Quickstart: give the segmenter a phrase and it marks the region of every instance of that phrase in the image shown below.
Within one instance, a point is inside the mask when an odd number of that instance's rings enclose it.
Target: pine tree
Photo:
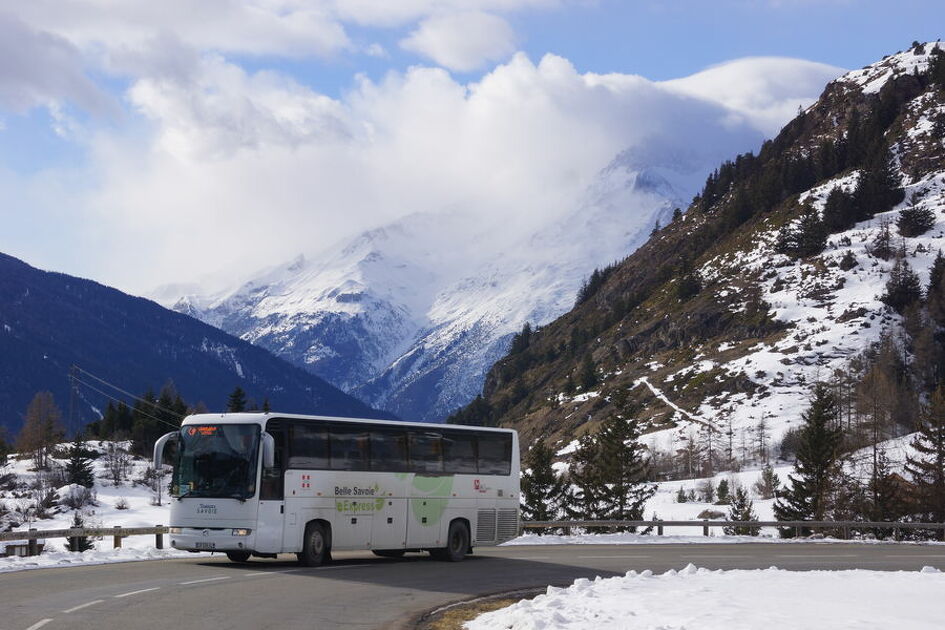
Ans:
[[[897,481],[897,477],[893,475],[889,461],[884,449],[874,448],[874,455],[871,473],[866,489],[867,507],[865,517],[872,521],[897,521],[905,514],[906,508],[901,485]],[[878,532],[881,538],[889,535],[893,532]]]
[[[581,367],[580,374],[580,383],[584,391],[588,391],[596,385],[599,381],[594,362],[590,353],[584,355]]]
[[[69,484],[77,484],[89,488],[94,487],[94,475],[92,462],[86,445],[81,436],[77,434],[69,449],[69,459],[66,465],[66,473]]]
[[[922,296],[921,284],[918,276],[912,269],[904,257],[898,256],[891,271],[883,293],[879,299],[901,315],[909,306],[918,302]]]
[[[596,437],[599,447],[598,468],[601,481],[601,498],[604,518],[615,520],[642,520],[645,503],[656,492],[656,487],[646,482],[648,474],[648,460],[645,446],[639,442],[641,430],[638,422],[624,402],[615,399],[615,405],[619,411],[608,417],[601,425]]]
[[[945,522],[945,385],[940,385],[931,396],[929,408],[922,415],[919,421],[918,431],[911,444],[915,454],[907,457],[905,468],[915,486],[915,497],[917,505],[925,520],[940,523]]]
[[[229,395],[227,406],[227,412],[236,413],[245,411],[247,403],[246,395],[242,387],[236,386],[232,393]]]
[[[818,383],[814,388],[810,407],[802,416],[803,423],[798,436],[797,460],[795,465],[796,475],[790,475],[790,487],[782,491],[775,504],[774,511],[776,518],[781,521],[824,520],[830,508],[828,501],[836,479],[840,463],[840,451],[842,432],[839,421],[839,405],[835,392],[824,383]],[[781,530],[782,537],[793,536],[793,527]]]
[[[731,498],[728,520],[750,523],[758,522],[758,518],[753,509],[753,502],[749,497],[748,492],[740,486],[736,486]],[[726,535],[738,535],[757,536],[760,532],[760,527],[756,526],[745,525],[743,526],[727,526],[722,529]]]
[[[805,258],[818,255],[822,252],[826,244],[828,232],[818,213],[811,208],[807,208],[795,224],[783,228],[779,233],[775,248],[779,252],[795,258]]]
[[[936,215],[930,208],[920,205],[913,200],[908,206],[899,211],[896,222],[898,230],[901,236],[906,237],[914,237],[922,235],[931,229],[936,224]]]
[[[265,397],[263,403],[262,408],[262,412],[265,413],[270,413],[271,411],[270,403],[268,397]]]
[[[892,238],[888,221],[882,220],[879,226],[879,230],[866,250],[872,255],[882,260],[887,260],[893,256],[894,252],[892,244]]]
[[[685,503],[689,500],[686,492],[681,485],[677,493],[676,499],[677,503]]]
[[[760,477],[755,483],[755,490],[761,498],[766,500],[777,497],[779,486],[779,480],[772,466],[768,463],[762,470]]]
[[[579,438],[577,448],[572,455],[563,507],[567,518],[586,520],[592,520],[602,517],[601,500],[604,490],[598,463],[600,452],[599,444],[591,434],[585,434]]]
[[[719,482],[716,494],[718,502],[724,504],[729,502],[731,498],[730,495],[729,482],[725,479],[723,479]]]
[[[826,198],[823,213],[823,221],[825,230],[829,233],[837,233],[851,228],[856,222],[862,218],[859,214],[853,196],[846,193],[838,186],[833,188]]]
[[[73,539],[66,537],[67,543],[65,547],[66,551],[74,551],[83,552],[94,549],[94,544],[85,536],[75,537],[76,546],[73,550]],[[78,510],[74,512],[74,516],[69,528],[77,529],[85,528],[85,522]]]
[[[903,200],[904,194],[899,176],[894,170],[892,160],[888,149],[883,149],[875,152],[874,156],[869,159],[859,181],[855,194],[856,203],[865,217],[871,217],[878,213],[885,212]]]
[[[525,519],[535,521],[544,521],[555,520],[558,515],[564,490],[564,483],[556,474],[552,466],[554,455],[553,450],[548,447],[543,440],[538,440],[528,451],[523,460],[523,470],[521,482],[521,494],[523,499],[522,514]]]

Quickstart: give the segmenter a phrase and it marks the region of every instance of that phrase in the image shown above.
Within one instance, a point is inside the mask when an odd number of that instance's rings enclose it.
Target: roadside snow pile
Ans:
[[[945,592],[945,574],[929,566],[917,572],[885,572],[861,570],[792,572],[777,569],[716,571],[698,568],[690,564],[680,571],[671,570],[661,575],[631,571],[623,577],[590,580],[583,578],[566,588],[548,587],[546,594],[482,615],[464,626],[469,630],[506,629],[511,630],[648,629],[753,630],[766,627],[789,628],[875,629],[906,628],[913,630],[941,628],[941,593]]]
[[[181,557],[208,556],[206,553],[192,554],[188,552],[169,549],[158,550],[152,546],[151,548],[112,549],[103,551],[91,550],[84,552],[53,551],[30,557],[0,557],[0,573],[13,571],[67,566],[94,565],[112,563],[148,560],[165,559]]]

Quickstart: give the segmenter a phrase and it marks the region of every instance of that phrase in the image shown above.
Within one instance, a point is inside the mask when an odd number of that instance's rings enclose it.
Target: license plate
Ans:
[[[215,549],[215,542],[195,542],[194,544],[195,548],[200,549]]]

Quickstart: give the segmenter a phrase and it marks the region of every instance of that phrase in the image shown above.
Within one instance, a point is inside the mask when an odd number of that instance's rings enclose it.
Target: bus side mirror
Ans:
[[[178,440],[179,432],[175,431],[166,434],[162,436],[155,442],[153,454],[153,469],[156,471],[162,470],[164,449],[169,440]]]
[[[266,432],[262,432],[262,444],[263,468],[273,468],[275,465],[275,441],[272,435]]]

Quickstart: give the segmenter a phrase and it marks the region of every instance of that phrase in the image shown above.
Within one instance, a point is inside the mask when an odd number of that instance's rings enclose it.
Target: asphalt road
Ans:
[[[928,564],[945,571],[945,545],[817,544],[707,544],[523,546],[479,549],[463,563],[454,564],[431,560],[426,554],[411,554],[400,560],[379,559],[366,552],[336,553],[333,564],[315,569],[300,568],[291,556],[234,565],[222,557],[141,562],[0,573],[0,630],[124,629],[223,630],[366,629],[400,627],[425,610],[477,595],[552,584],[565,585],[580,577],[620,575],[631,569],[659,572],[693,563],[700,567],[729,569],[778,567],[793,570],[835,569],[916,570]]]

